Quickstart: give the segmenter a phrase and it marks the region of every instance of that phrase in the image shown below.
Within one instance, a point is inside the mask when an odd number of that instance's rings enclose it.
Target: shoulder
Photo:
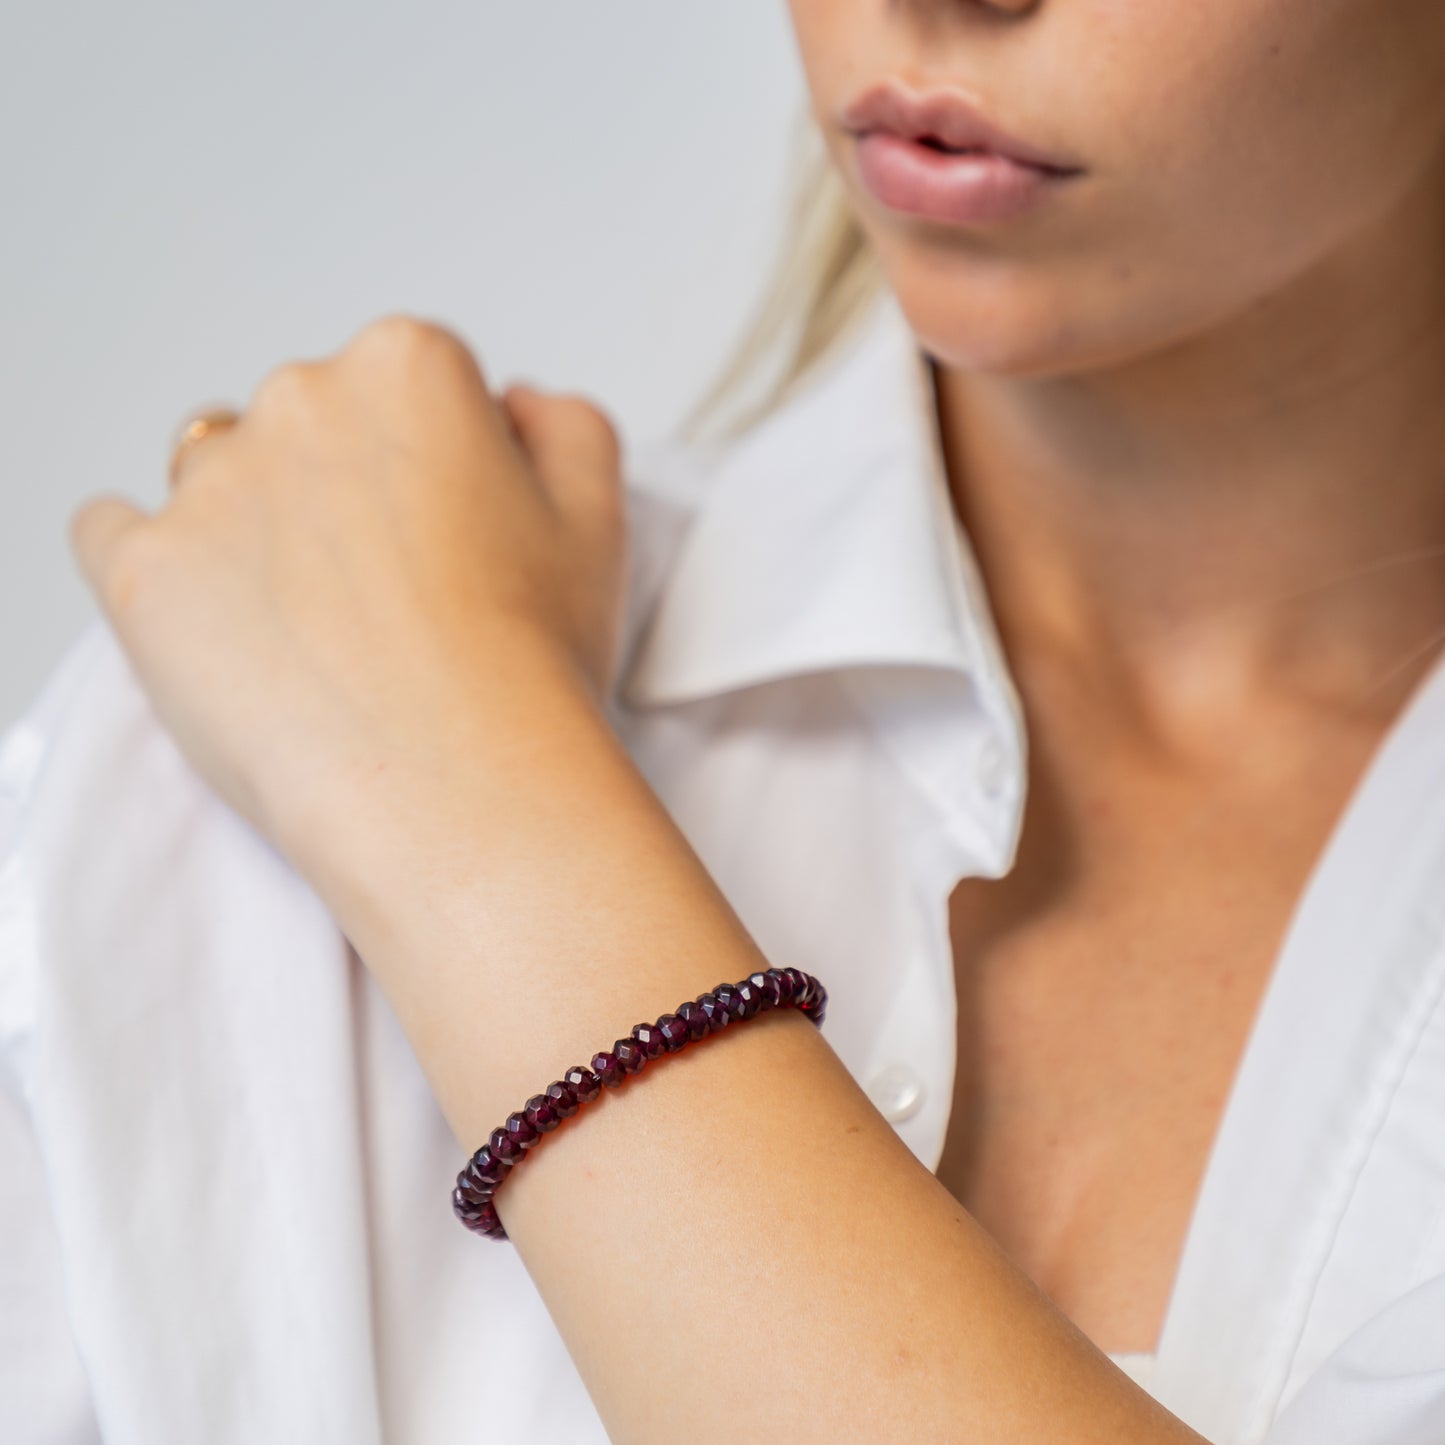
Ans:
[[[20,713],[0,728],[0,863],[9,856],[42,776],[53,757],[56,740],[64,734],[71,720],[87,710],[85,699],[93,701],[115,685],[124,669],[115,637],[105,619],[96,616],[62,650]]]

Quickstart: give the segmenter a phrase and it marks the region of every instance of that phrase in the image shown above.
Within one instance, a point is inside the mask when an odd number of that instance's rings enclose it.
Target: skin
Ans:
[[[791,0],[814,116],[888,278],[933,364],[948,481],[975,548],[1029,722],[1031,777],[1018,861],[1005,880],[961,882],[950,907],[960,1002],[959,1076],[939,1178],[1098,1343],[1111,1350],[1154,1349],[1211,1140],[1291,908],[1362,770],[1445,640],[1445,13],[1433,0],[1228,0],[1223,3],[860,5],[843,0]],[[951,85],[1004,127],[1085,170],[1025,218],[994,227],[952,227],[890,210],[864,187],[841,109],[858,90],[890,74],[919,89]]]
[[[1359,565],[1440,539],[1442,21],[1429,3],[794,5],[794,17],[820,120],[861,85],[893,71],[966,79],[990,95],[1037,97],[1030,115],[990,105],[1005,123],[1046,144],[1063,137],[1090,172],[1066,202],[976,236],[885,215],[858,197],[909,319],[939,360],[939,404],[952,488],[977,529],[1005,633],[1047,737],[1057,718],[1111,745],[1099,754],[1104,783],[1141,774],[1141,759],[1189,758],[1219,778],[1230,739],[1318,738],[1361,707],[1361,685],[1420,645],[1445,611],[1441,571]],[[596,407],[579,397],[496,396],[474,356],[446,329],[405,317],[368,326],[337,355],[270,373],[238,425],[196,447],[175,495],[154,513],[101,496],[72,517],[70,540],[158,715],[205,778],[291,860],[328,905],[395,1008],[459,1142],[459,1162],[507,1114],[568,1066],[674,1003],[767,963],[604,722],[625,545],[614,432]],[[619,1442],[670,1440],[676,1417],[659,1403],[757,1358],[758,1340],[785,1342],[787,1368],[764,1366],[765,1387],[716,1391],[687,1432],[696,1440],[1154,1442],[1201,1439],[1121,1373],[955,1196],[906,1149],[807,1019],[787,1009],[758,1017],[650,1068],[548,1137],[497,1195],[516,1247]],[[1120,795],[1127,830],[1159,816],[1158,793]],[[1377,726],[1398,699],[1368,691]],[[1085,797],[1063,766],[1059,797]]]

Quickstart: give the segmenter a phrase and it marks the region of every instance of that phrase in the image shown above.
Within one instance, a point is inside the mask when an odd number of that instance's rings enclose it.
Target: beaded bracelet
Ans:
[[[495,1193],[512,1169],[545,1134],[600,1095],[602,1087],[616,1088],[624,1079],[641,1071],[649,1059],[681,1050],[686,1044],[775,1007],[795,1006],[821,1028],[826,1012],[827,992],[816,978],[800,969],[769,967],[735,984],[723,983],[652,1022],[639,1023],[610,1050],[593,1055],[590,1067],[574,1066],[495,1129],[458,1176],[452,1195],[453,1210],[465,1226],[474,1232],[499,1241],[508,1238],[492,1201]]]

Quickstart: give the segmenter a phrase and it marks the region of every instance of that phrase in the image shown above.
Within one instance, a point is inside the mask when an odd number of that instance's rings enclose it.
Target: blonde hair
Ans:
[[[789,204],[783,242],[772,269],[771,278],[731,359],[676,429],[678,437],[689,442],[703,441],[707,423],[760,371],[770,351],[792,331],[795,335],[781,372],[758,399],[715,431],[715,440],[726,441],[749,429],[783,403],[861,318],[884,281],[877,254],[857,220],[842,182],[807,103],[794,120]]]

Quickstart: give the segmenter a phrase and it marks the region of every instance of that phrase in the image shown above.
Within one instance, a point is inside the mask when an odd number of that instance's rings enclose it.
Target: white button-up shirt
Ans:
[[[529,1445],[602,1445],[606,1433],[516,1250],[472,1237],[450,1214],[449,1189],[463,1160],[391,1010],[304,879],[200,781],[156,720],[113,635],[98,619],[73,643],[0,747],[0,1440],[165,1445],[343,1442],[448,1445],[461,1433]],[[947,899],[960,878],[1005,875],[1019,840],[1027,775],[1025,723],[973,556],[947,495],[926,361],[886,291],[848,343],[780,410],[728,445],[626,448],[633,549],[622,666],[608,712],[629,750],[771,961],[813,971],[830,990],[825,1037],[917,1158],[935,1170],[947,1132],[958,1040]],[[1247,1044],[1198,1193],[1155,1359],[1119,1361],[1214,1445],[1441,1445],[1445,1440],[1445,665],[1439,665],[1397,719],[1333,832],[1295,911]]]

